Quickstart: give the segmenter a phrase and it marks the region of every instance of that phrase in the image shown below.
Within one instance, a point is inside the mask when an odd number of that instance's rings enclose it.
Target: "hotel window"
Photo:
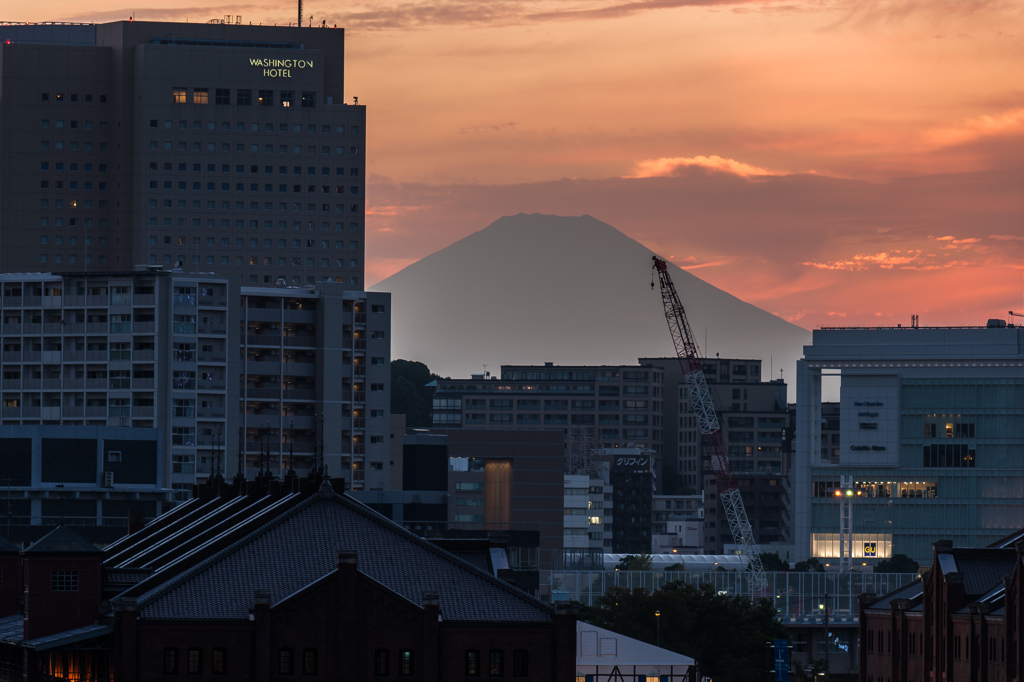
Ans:
[[[273,106],[273,90],[259,90],[258,95],[258,100],[259,106]]]
[[[209,103],[209,92],[208,88],[193,88],[193,104],[202,104],[204,105]]]
[[[305,649],[303,652],[303,675],[308,676],[312,676],[317,675],[317,649]]]
[[[198,648],[190,648],[188,651],[187,674],[191,675],[200,675],[202,672],[202,650]]]
[[[177,104],[183,104],[187,103],[187,88],[181,87],[172,87],[172,103]]]
[[[284,107],[291,107],[294,97],[294,91],[281,91],[280,95],[281,105]]]
[[[215,94],[215,103],[218,105],[230,105],[230,89],[221,88],[217,88]]]
[[[316,108],[316,91],[303,91],[302,94],[301,104],[302,108]]]
[[[249,89],[238,89],[236,92],[236,104],[240,106],[248,106],[252,104],[252,91]]]

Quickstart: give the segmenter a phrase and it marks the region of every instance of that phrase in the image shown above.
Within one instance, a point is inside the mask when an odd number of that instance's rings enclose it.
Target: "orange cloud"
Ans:
[[[960,125],[933,129],[925,134],[925,139],[935,146],[944,147],[963,144],[987,137],[1005,134],[1017,134],[1024,133],[1024,107],[1014,109],[995,115],[983,115],[963,121]]]
[[[769,170],[731,159],[713,156],[678,157],[651,159],[641,161],[636,164],[632,175],[626,177],[636,178],[663,177],[673,175],[677,169],[684,167],[699,167],[717,171],[731,173],[745,178],[763,176],[782,176],[790,173]]]
[[[921,254],[920,250],[903,251],[898,250],[891,252],[883,252],[872,254],[857,254],[851,260],[824,262],[805,262],[801,264],[825,270],[864,270],[874,266],[884,269],[890,269],[898,265],[906,265],[913,262]]]

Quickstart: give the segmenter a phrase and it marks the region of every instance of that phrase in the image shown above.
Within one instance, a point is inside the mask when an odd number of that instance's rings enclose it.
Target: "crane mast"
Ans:
[[[719,496],[722,502],[733,538],[747,558],[747,568],[750,574],[752,596],[759,597],[767,593],[768,585],[734,472],[730,463],[715,409],[705,378],[697,346],[686,317],[685,311],[667,269],[666,261],[652,255],[654,269],[659,279],[665,315],[700,431],[704,449],[708,453],[716,480]]]

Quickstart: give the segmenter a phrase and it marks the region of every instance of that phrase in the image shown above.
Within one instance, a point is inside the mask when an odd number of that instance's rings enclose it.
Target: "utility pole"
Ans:
[[[302,20],[303,16],[303,0],[298,0],[298,22],[296,26],[301,27]]]
[[[64,525],[64,500],[63,496],[64,488],[64,484],[55,484],[55,486],[58,490],[60,499],[61,527]]]
[[[11,485],[13,479],[9,477],[4,477],[2,480],[6,487],[7,494],[6,499],[7,525],[7,539],[10,540],[12,518]]]

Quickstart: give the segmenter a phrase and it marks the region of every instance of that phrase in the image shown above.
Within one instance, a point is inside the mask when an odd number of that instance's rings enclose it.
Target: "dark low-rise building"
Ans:
[[[977,682],[1009,682],[1020,679],[1020,667],[1024,659],[1024,638],[1021,634],[1024,623],[1024,530],[984,548],[955,548],[949,540],[933,542],[933,564],[921,580],[879,598],[864,594],[860,609],[860,682],[922,682],[934,680]]]
[[[392,679],[447,680],[476,675],[516,679],[569,681],[575,677],[575,611],[544,604],[480,568],[409,532],[344,494],[342,481],[289,478],[203,485],[196,497],[100,552],[65,528],[59,528],[21,554],[25,568],[23,613],[0,612],[0,680],[66,679],[129,682],[187,677],[266,681],[291,678],[370,680]]]

